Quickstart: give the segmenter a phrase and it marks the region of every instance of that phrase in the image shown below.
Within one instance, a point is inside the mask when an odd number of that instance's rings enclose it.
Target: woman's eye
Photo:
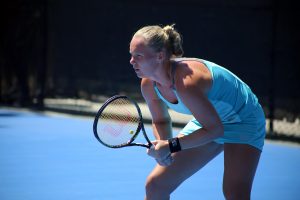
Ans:
[[[135,55],[135,57],[134,55],[135,59],[139,59],[143,56],[141,55]]]

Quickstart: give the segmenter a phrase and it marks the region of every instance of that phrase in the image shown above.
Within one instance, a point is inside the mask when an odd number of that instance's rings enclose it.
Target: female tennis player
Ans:
[[[252,185],[256,170],[264,143],[265,131],[265,116],[257,98],[246,84],[230,71],[214,63],[202,59],[182,57],[183,53],[181,35],[174,29],[174,25],[162,27],[154,25],[141,28],[133,35],[130,45],[131,63],[137,75],[141,79],[141,90],[152,116],[153,132],[155,136],[154,147],[148,150],[148,155],[152,156],[158,163],[148,177],[146,183],[146,200],[165,200],[170,199],[170,194],[184,181],[204,166],[224,150],[224,163],[223,192],[226,199],[235,200],[243,200],[250,199]],[[172,134],[171,119],[168,112],[168,107],[178,112],[193,115],[193,119],[174,138]]]

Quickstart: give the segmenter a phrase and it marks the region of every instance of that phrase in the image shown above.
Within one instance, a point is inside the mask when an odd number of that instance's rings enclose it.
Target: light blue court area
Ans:
[[[110,149],[103,146],[94,138],[92,131],[93,118],[82,118],[59,115],[46,114],[12,110],[3,107],[0,111],[0,200],[139,200],[143,199],[145,178],[156,162],[146,155],[144,147],[134,147],[119,149]],[[253,200],[264,200],[268,199],[277,200],[295,200],[300,198],[300,177],[299,173],[300,165],[300,146],[266,142],[253,187]],[[223,153],[183,184],[172,196],[172,200],[210,200],[223,199],[222,193]],[[146,126],[146,131],[151,132],[150,126]]]

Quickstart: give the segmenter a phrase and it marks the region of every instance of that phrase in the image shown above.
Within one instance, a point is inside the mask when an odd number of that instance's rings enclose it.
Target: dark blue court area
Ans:
[[[144,198],[144,186],[145,178],[155,164],[154,160],[147,156],[144,148],[134,147],[119,149],[110,149],[103,146],[94,138],[92,130],[93,119],[74,117],[49,113],[38,113],[14,110],[6,108],[0,108],[0,200],[140,200]],[[264,149],[254,183],[252,200],[296,200],[300,198],[300,145],[266,141]],[[222,190],[223,153],[183,184],[172,196],[171,200],[218,200],[223,199]],[[150,126],[146,126],[148,133],[151,131]]]

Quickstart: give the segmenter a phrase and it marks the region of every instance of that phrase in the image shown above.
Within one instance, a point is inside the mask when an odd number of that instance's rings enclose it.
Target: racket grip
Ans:
[[[147,146],[148,149],[150,149],[154,147],[154,146],[150,141]]]

